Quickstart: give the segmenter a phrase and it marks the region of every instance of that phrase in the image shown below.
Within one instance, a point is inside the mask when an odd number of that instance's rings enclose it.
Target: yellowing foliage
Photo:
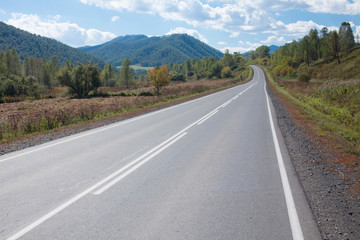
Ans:
[[[148,70],[148,76],[150,80],[150,84],[156,88],[156,93],[159,94],[162,87],[169,85],[170,81],[169,71],[165,65],[160,66],[162,67],[158,67],[151,69]]]

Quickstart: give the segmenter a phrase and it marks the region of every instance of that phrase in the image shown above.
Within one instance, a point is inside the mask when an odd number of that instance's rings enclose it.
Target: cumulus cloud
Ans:
[[[351,14],[355,15],[360,13],[360,0],[323,0],[319,1],[307,0],[244,0],[240,1],[232,0],[156,0],[78,0],[82,3],[116,11],[125,11],[149,14],[158,15],[167,20],[180,21],[184,22],[193,27],[202,27],[224,31],[230,33],[230,37],[238,37],[241,32],[245,32],[264,31],[272,28],[272,26],[278,27],[274,17],[278,16],[283,11],[294,9],[298,9],[318,13]],[[299,35],[305,32],[300,30]],[[295,33],[291,28],[290,32]],[[308,29],[306,25],[304,28]]]
[[[208,43],[208,40],[201,34],[196,30],[194,29],[189,29],[181,27],[177,27],[177,28],[171,30],[165,35],[178,34],[187,34],[196,38],[203,42]]]
[[[310,20],[311,21],[299,21],[292,23],[286,24],[280,21],[271,24],[271,28],[268,30],[266,30],[262,33],[271,33],[271,34],[279,36],[280,35],[284,35],[301,38],[305,35],[308,34],[311,29],[316,29],[320,30],[324,27],[328,27],[329,31],[337,30],[338,28],[339,27],[331,26],[326,26],[318,24]]]
[[[216,44],[221,45],[226,45],[228,43],[221,41],[220,41]]]
[[[21,29],[28,31],[32,33],[51,38],[55,39],[71,46],[76,47],[87,45],[96,45],[110,40],[117,36],[110,32],[103,32],[99,30],[95,29],[85,29],[81,27],[74,23],[64,22],[58,22],[61,17],[60,15],[57,15],[45,20],[41,19],[38,15],[32,14],[12,13],[12,17],[7,21],[7,23]]]
[[[265,40],[261,41],[261,43],[268,44],[284,44],[285,42],[285,38],[283,36],[279,37],[275,36],[270,36]]]

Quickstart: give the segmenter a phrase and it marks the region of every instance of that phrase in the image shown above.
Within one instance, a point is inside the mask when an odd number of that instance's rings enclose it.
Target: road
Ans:
[[[249,83],[188,102],[106,126],[5,155],[0,158],[0,239],[277,239],[321,239],[317,226],[292,166],[281,135],[276,124],[276,117],[266,93],[264,75],[260,68],[253,66],[254,78]]]

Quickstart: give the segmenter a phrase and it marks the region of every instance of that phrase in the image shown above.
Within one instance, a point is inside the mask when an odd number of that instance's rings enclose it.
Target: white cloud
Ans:
[[[284,37],[283,36],[279,37],[275,36],[270,36],[265,40],[261,41],[261,43],[268,44],[284,44],[286,42]]]
[[[309,0],[244,0],[240,1],[234,0],[221,0],[217,1],[213,0],[78,0],[85,4],[92,5],[102,8],[121,12],[125,11],[149,14],[154,15],[158,15],[167,20],[178,21],[182,21],[193,27],[201,27],[218,30],[230,33],[230,37],[234,38],[239,36],[241,32],[269,31],[270,29],[287,32],[293,36],[301,37],[311,29],[311,25],[316,28],[316,24],[310,21],[297,22],[291,25],[283,26],[279,26],[274,18],[279,15],[284,11],[295,9],[317,13],[350,14],[360,14],[360,0],[323,0],[319,1]],[[302,22],[307,25],[301,26]],[[287,27],[284,30],[280,27]]]
[[[196,30],[194,29],[189,29],[181,27],[177,27],[177,28],[171,30],[165,35],[178,34],[187,34],[196,38],[203,42],[208,43],[208,40],[201,34]]]
[[[202,27],[224,31],[230,33],[232,37],[237,37],[241,31],[255,30],[263,27],[264,24],[267,25],[271,22],[270,15],[260,7],[255,6],[253,1],[246,0],[241,2],[237,1],[228,1],[220,6],[212,7],[211,5],[213,1],[204,2],[199,0],[78,0],[85,4],[92,5],[106,9],[115,10],[120,12],[125,11],[158,15],[165,19],[175,21],[182,21],[194,27]]]
[[[356,29],[354,36],[355,37],[355,41],[358,41],[357,36],[359,36],[360,38],[360,26],[356,26],[355,30]],[[360,43],[360,42],[356,42],[359,43]]]
[[[45,20],[41,19],[38,15],[32,14],[12,13],[12,17],[6,22],[9,24],[21,29],[28,31],[32,33],[51,38],[55,39],[71,46],[76,47],[87,45],[96,45],[110,40],[117,36],[110,32],[103,32],[99,30],[95,29],[85,29],[81,27],[74,23],[64,22],[57,22],[61,17],[60,15],[56,15],[50,19]]]
[[[298,21],[294,23],[286,24],[280,21],[271,24],[271,29],[263,31],[263,33],[270,33],[277,36],[281,35],[285,35],[300,38],[308,34],[311,29],[315,29],[320,30],[324,27],[327,27],[330,31],[334,30],[338,30],[338,27],[332,26],[329,27],[322,25],[320,25],[310,20],[311,21]]]
[[[111,19],[112,22],[118,21],[120,18],[119,16],[113,16]]]
[[[216,44],[221,45],[226,45],[228,43],[221,41],[220,41]]]
[[[6,14],[6,11],[0,8],[0,13],[4,15]]]

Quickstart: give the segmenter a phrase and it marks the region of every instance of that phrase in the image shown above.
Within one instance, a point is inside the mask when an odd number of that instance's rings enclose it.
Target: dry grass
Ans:
[[[153,88],[147,87],[131,90],[127,90],[125,96],[100,97],[85,99],[70,99],[62,97],[51,99],[33,100],[29,100],[13,103],[4,103],[0,105],[0,141],[5,142],[36,132],[41,132],[90,120],[113,116],[125,112],[157,104],[161,102],[169,101],[210,91],[240,83],[236,80],[210,80],[206,81],[202,81],[173,84],[167,87],[163,90],[161,95],[145,96],[135,96],[141,92],[153,92]],[[119,89],[102,89],[102,91],[108,91],[111,96],[110,90],[116,93]],[[60,95],[62,90],[57,90]]]

